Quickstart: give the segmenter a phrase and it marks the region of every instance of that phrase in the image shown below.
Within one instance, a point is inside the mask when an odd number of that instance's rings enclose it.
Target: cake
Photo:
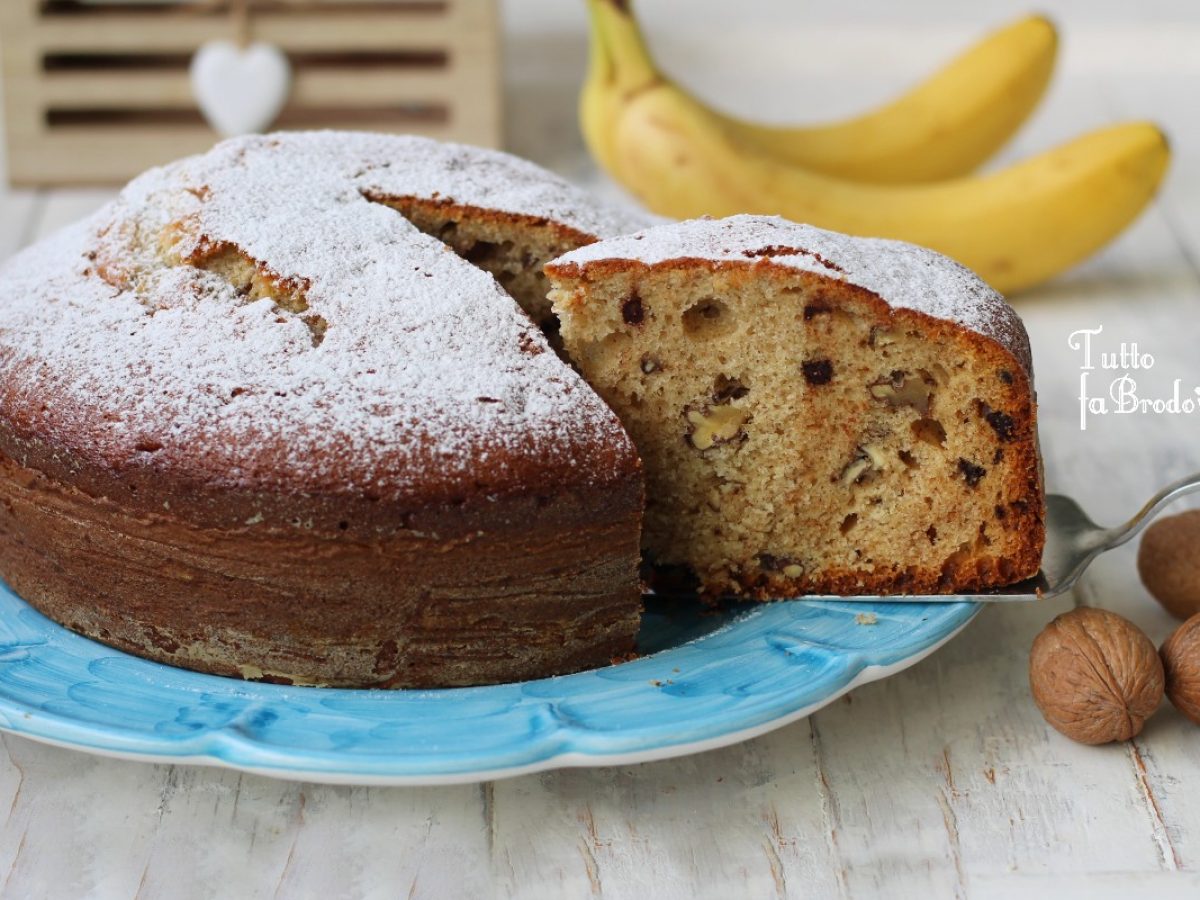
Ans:
[[[584,376],[618,414],[642,456],[648,489],[642,544],[656,585],[763,598],[819,594],[943,593],[985,590],[1037,574],[1044,537],[1042,489],[1030,351],[1023,325],[1005,300],[962,266],[929,250],[894,241],[854,238],[768,217],[738,216],[665,225],[583,246],[547,266],[566,350]]]
[[[638,535],[644,493],[638,455],[613,412],[554,351],[536,324],[548,317],[540,264],[555,254],[638,227],[545,171],[508,155],[414,138],[326,132],[244,138],[140,177],[100,213],[13,258],[0,273],[0,576],[40,612],[79,633],[140,656],[201,671],[295,684],[394,687],[451,686],[521,680],[602,665],[631,651],[639,621]]]

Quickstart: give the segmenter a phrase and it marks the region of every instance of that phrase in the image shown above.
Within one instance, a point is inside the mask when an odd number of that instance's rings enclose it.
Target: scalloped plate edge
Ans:
[[[701,753],[741,743],[806,718],[858,687],[893,676],[927,658],[963,631],[977,616],[983,605],[979,604],[963,622],[939,640],[909,656],[888,665],[869,665],[862,668],[847,684],[809,705],[755,725],[696,741],[665,744],[637,751],[604,754],[569,751],[555,754],[524,765],[495,769],[437,774],[390,775],[375,773],[358,773],[263,766],[238,762],[215,754],[172,755],[164,753],[125,751],[76,743],[21,729],[17,722],[37,720],[38,714],[22,708],[0,705],[0,712],[8,721],[0,724],[0,730],[44,744],[110,758],[148,763],[216,767],[288,781],[355,786],[431,786],[473,784],[563,768],[622,766],[663,760]]]

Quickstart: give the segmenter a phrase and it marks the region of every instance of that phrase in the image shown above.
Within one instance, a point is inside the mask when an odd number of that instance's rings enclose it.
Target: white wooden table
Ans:
[[[1095,748],[1076,746],[1046,727],[1028,696],[1026,665],[1030,641],[1050,618],[1073,604],[1096,604],[1129,616],[1159,642],[1173,626],[1136,580],[1133,546],[1098,561],[1073,597],[1050,603],[991,608],[945,649],[904,674],[856,691],[810,719],[733,748],[644,766],[554,772],[483,785],[424,789],[357,789],[286,783],[222,770],[114,762],[9,737],[0,738],[0,893],[5,897],[679,897],[1064,897],[1200,897],[1200,731],[1166,706],[1130,744]],[[1079,427],[1080,358],[1066,344],[1072,330],[1103,326],[1102,350],[1134,341],[1157,362],[1136,377],[1140,394],[1164,397],[1177,377],[1188,393],[1200,380],[1200,7],[1193,1],[1038,0],[1066,33],[1059,74],[1041,111],[1006,156],[1011,157],[1120,118],[1153,117],[1170,131],[1177,156],[1163,197],[1121,241],[1065,278],[1015,300],[1032,333],[1041,405],[1041,431],[1049,486],[1076,495],[1100,521],[1125,518],[1159,485],[1200,467],[1200,417],[1109,414]],[[1019,3],[985,2],[792,4],[782,0],[639,0],[663,65],[714,100],[779,120],[825,117],[879,100],[987,27],[1025,11]],[[581,2],[511,0],[506,8],[509,147],[570,176],[612,190],[592,169],[576,133],[573,104],[585,53]],[[0,193],[0,257],[93,209],[112,194],[104,190]]]

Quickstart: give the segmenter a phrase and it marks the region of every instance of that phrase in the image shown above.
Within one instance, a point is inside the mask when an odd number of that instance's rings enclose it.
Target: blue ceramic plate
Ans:
[[[979,610],[976,603],[908,604],[785,601],[741,607],[707,615],[652,601],[643,621],[639,660],[578,674],[506,685],[425,691],[371,691],[294,687],[244,682],[160,665],[110,649],[53,624],[0,584],[0,728],[41,741],[96,753],[152,761],[221,765],[283,778],[350,784],[428,784],[477,781],[563,766],[624,764],[687,754],[738,742],[808,715],[857,685],[891,675],[923,658],[963,628]]]

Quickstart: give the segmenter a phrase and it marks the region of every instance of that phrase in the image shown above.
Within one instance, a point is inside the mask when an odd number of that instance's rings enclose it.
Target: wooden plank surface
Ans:
[[[1135,743],[1099,748],[1076,746],[1045,727],[1027,694],[1026,663],[1031,639],[1053,615],[1079,602],[1115,609],[1161,640],[1173,625],[1138,584],[1130,545],[1098,561],[1074,596],[1048,604],[991,608],[940,653],[890,680],[864,687],[811,718],[736,747],[648,765],[546,773],[486,785],[414,790],[352,789],[286,783],[228,772],[97,759],[7,736],[0,743],[0,886],[1,896],[190,897],[826,897],[1194,897],[1200,894],[1200,811],[1192,801],[1200,776],[1200,731],[1165,706]],[[1079,359],[1065,344],[1073,330],[1103,325],[1106,348],[1134,340],[1158,360],[1138,385],[1148,393],[1168,391],[1173,378],[1200,384],[1200,124],[1193,102],[1200,63],[1184,50],[1200,26],[1192,6],[1160,2],[1132,11],[1117,5],[1061,2],[1045,4],[1067,27],[1061,72],[1042,110],[1007,155],[1011,159],[1095,125],[1127,117],[1153,117],[1167,125],[1177,154],[1165,195],[1135,227],[1091,263],[1015,301],[1031,332],[1040,394],[1042,438],[1050,487],[1079,497],[1098,521],[1127,518],[1161,483],[1200,467],[1196,421],[1174,416],[1109,416],[1078,426]],[[998,0],[964,8],[938,0],[905,6],[916,27],[853,3],[840,15],[860,18],[854,29],[830,10],[748,0],[735,11],[705,0],[706,20],[684,15],[681,1],[665,0],[646,9],[657,50],[678,75],[731,107],[750,94],[766,116],[804,107],[815,116],[847,112],[876,99],[1012,11]],[[614,194],[586,161],[573,122],[583,42],[577,5],[522,0],[506,7],[510,145],[517,151]],[[85,214],[111,196],[110,191],[33,192],[0,193],[0,255]],[[822,86],[802,97],[779,68]],[[854,40],[855,73],[844,73],[846,39]],[[754,16],[774,9],[771,29]]]

